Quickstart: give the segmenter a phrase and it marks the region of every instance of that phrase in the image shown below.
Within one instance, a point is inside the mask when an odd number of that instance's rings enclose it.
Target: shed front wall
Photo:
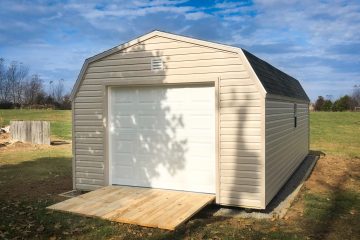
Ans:
[[[265,195],[266,205],[270,202],[304,159],[308,153],[309,149],[309,120],[308,103],[306,103],[295,101],[287,101],[272,99],[266,99],[266,112],[265,116],[266,122],[265,139],[266,143],[265,150],[265,188],[266,190]],[[294,125],[294,104],[297,103],[297,126]]]
[[[106,148],[105,143],[106,117],[104,113],[105,94],[103,82],[145,82],[149,80],[164,82],[169,81],[178,83],[196,81],[200,79],[210,81],[218,81],[218,127],[217,131],[219,140],[217,179],[217,203],[221,204],[257,208],[264,208],[264,158],[262,152],[262,136],[264,119],[263,112],[264,100],[259,91],[258,86],[250,76],[238,53],[213,48],[168,38],[156,36],[89,64],[74,100],[74,129],[75,187],[82,190],[92,190],[106,185],[106,165],[105,158]],[[159,57],[164,60],[165,71],[155,72],[151,71],[150,61],[154,57]]]

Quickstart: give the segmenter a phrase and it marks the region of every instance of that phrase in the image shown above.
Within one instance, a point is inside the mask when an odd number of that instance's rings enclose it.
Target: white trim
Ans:
[[[216,195],[215,202],[219,205],[221,201],[220,190],[221,179],[220,172],[220,162],[221,158],[220,151],[220,144],[221,146],[220,139],[220,89],[220,85],[221,77],[218,77],[216,81],[214,82],[215,106],[215,158],[216,156],[215,165],[215,171],[216,191]]]
[[[112,185],[111,166],[111,136],[109,132],[111,127],[109,116],[111,116],[111,89],[114,87],[142,87],[157,86],[172,87],[188,85],[213,86],[214,90],[215,98],[215,117],[214,121],[215,135],[215,147],[214,151],[215,161],[215,167],[214,171],[215,175],[215,195],[219,198],[220,194],[219,190],[220,176],[219,165],[220,167],[220,142],[219,131],[218,133],[220,127],[218,122],[220,119],[220,112],[218,108],[218,102],[220,98],[219,93],[216,89],[219,85],[219,78],[217,79],[212,79],[208,80],[202,79],[200,81],[192,82],[160,82],[156,81],[152,82],[144,81],[142,83],[138,82],[105,82],[103,84],[103,89],[106,93],[105,95],[107,100],[105,108],[107,109],[106,114],[106,122],[105,129],[104,133],[106,134],[104,143],[104,148],[107,154],[104,160],[105,169],[104,179],[107,185]]]
[[[73,190],[77,189],[76,186],[76,157],[75,150],[76,146],[75,135],[75,113],[74,115],[75,107],[75,103],[73,102],[71,103],[72,109],[72,176],[73,186]]]
[[[111,101],[112,87],[109,87],[106,89],[107,93],[107,101],[108,103],[106,107],[107,107],[107,117],[106,115],[107,121],[107,126],[105,130],[108,133],[106,134],[106,138],[108,145],[103,147],[106,149],[108,156],[105,161],[107,160],[107,172],[107,181],[108,185],[112,185],[112,165],[111,167],[112,161],[111,163],[112,156],[112,152],[111,145],[112,147],[111,135],[109,131],[111,130],[111,122],[109,118],[109,115],[110,117],[112,113],[111,110]]]

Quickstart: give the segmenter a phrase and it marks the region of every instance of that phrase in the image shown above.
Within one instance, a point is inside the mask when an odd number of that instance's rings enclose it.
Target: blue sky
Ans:
[[[356,0],[352,1],[340,0],[327,1],[303,0],[299,1],[277,0],[233,1],[178,0],[92,1],[79,1],[71,0],[57,1],[35,0],[29,1],[1,0],[0,15],[0,56],[9,62],[13,60],[21,61],[30,67],[32,73],[38,73],[46,82],[63,78],[69,91],[70,91],[84,60],[88,57],[156,29],[241,47],[246,49],[300,80],[312,100],[319,95],[331,95],[335,98],[341,95],[351,93],[354,85],[360,83],[360,1]]]

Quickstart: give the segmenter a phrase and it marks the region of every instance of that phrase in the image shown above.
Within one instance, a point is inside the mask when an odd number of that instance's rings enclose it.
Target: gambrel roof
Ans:
[[[270,64],[252,54],[246,50],[242,49],[246,57],[254,71],[264,87],[267,93],[275,95],[282,96],[299,99],[307,101],[310,101],[306,93],[298,80],[281,71]]]
[[[71,95],[71,99],[74,99],[85,74],[88,64],[119,51],[123,50],[148,39],[157,36],[183,41],[200,45],[221,50],[233,52],[239,54],[241,59],[246,60],[250,72],[258,83],[262,95],[271,94],[269,95],[284,97],[291,99],[296,99],[308,102],[310,101],[306,93],[299,82],[299,81],[252,54],[245,50],[240,48],[227,45],[210,42],[168,33],[160,31],[153,31],[126,43],[122,44],[85,60],[80,73],[74,86]]]

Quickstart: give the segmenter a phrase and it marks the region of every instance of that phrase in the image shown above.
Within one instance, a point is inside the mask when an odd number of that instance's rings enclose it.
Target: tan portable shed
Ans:
[[[72,92],[73,122],[73,175],[74,189],[83,190],[92,190],[111,184],[159,188],[210,193],[216,195],[216,204],[264,209],[286,182],[308,153],[309,147],[309,115],[308,111],[309,99],[298,81],[248,52],[240,48],[195,39],[158,31],[154,31],[136,39],[89,58],[85,61]]]

